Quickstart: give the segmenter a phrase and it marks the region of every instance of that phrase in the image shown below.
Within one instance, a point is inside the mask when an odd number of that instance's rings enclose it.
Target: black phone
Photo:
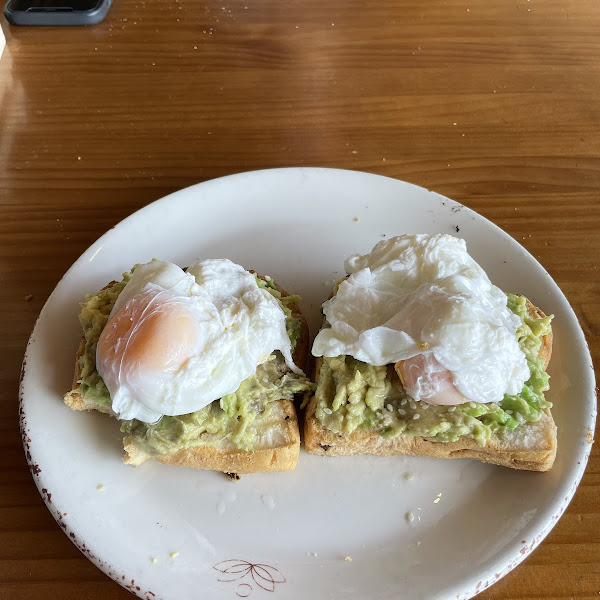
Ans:
[[[28,26],[33,25],[51,26],[58,25],[91,25],[99,23],[105,18],[113,0],[9,0],[4,7],[4,15],[11,24]]]

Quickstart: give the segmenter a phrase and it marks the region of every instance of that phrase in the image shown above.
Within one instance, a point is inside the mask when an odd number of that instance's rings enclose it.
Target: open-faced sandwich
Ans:
[[[468,255],[465,242],[449,235],[404,235],[380,242],[368,254],[351,256],[344,265],[349,276],[337,282],[331,298],[323,304],[324,323],[314,342],[312,353],[319,358],[315,363],[317,388],[305,409],[305,447],[308,452],[330,456],[362,453],[383,455],[400,454],[446,458],[470,458],[518,469],[545,471],[551,468],[556,454],[556,427],[544,396],[549,380],[546,370],[552,349],[551,319],[524,297],[503,292],[492,284],[483,269]]]
[[[295,394],[307,392],[312,386],[302,372],[308,355],[308,329],[297,303],[300,298],[288,295],[268,277],[259,276],[226,259],[201,260],[184,271],[172,263],[155,260],[135,267],[120,280],[85,298],[80,315],[84,335],[77,351],[73,389],[65,395],[65,403],[74,410],[98,410],[119,419],[124,436],[125,464],[138,465],[150,458],[169,464],[236,473],[291,470],[297,465],[300,440],[296,413],[293,401]]]

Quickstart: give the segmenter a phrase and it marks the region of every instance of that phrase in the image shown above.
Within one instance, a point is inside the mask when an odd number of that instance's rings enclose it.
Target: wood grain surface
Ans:
[[[174,190],[208,179],[249,169],[304,165],[358,169],[410,181],[458,200],[499,225],[540,260],[568,297],[586,334],[597,367],[600,357],[600,5],[596,0],[394,0],[205,0],[117,0],[102,25],[84,28],[5,28],[8,43],[0,64],[0,305],[2,312],[0,402],[0,599],[123,600],[133,597],[99,571],[68,540],[44,506],[26,466],[17,425],[17,389],[22,356],[37,315],[62,274],[97,237],[133,211]],[[479,596],[479,600],[598,599],[600,592],[600,453],[595,445],[583,480],[567,511],[541,546],[517,569]]]

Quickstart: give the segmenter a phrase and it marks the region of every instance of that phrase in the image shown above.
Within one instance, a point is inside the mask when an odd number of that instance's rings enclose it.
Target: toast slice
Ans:
[[[252,451],[242,451],[227,439],[213,440],[209,443],[190,446],[171,453],[151,453],[146,449],[137,444],[131,436],[124,436],[124,463],[137,466],[149,459],[154,459],[162,463],[186,467],[219,471],[230,474],[293,470],[298,462],[300,440],[298,420],[294,402],[288,399],[280,399],[269,404],[270,409],[257,417],[253,425],[256,433],[252,436]],[[85,397],[82,392],[81,383],[82,371],[80,359],[85,352],[86,340],[83,336],[76,354],[73,388],[63,396],[65,404],[74,410],[81,411],[96,410],[116,418],[111,406],[98,402],[92,397]],[[298,305],[294,302],[286,304],[294,318],[300,322],[300,333],[293,355],[294,363],[304,370],[309,356],[309,335],[307,323]],[[276,290],[284,297],[290,294],[273,282]],[[117,282],[112,282],[103,288],[104,290]]]
[[[383,438],[376,428],[366,429],[358,429],[347,435],[338,434],[326,429],[316,417],[317,401],[314,394],[307,403],[304,419],[304,440],[305,448],[309,453],[333,456],[357,454],[396,455],[406,455],[443,458],[470,458],[485,462],[521,470],[546,471],[552,467],[557,451],[556,427],[550,409],[544,408],[538,421],[520,424],[516,429],[498,434],[494,433],[484,446],[480,446],[476,440],[464,436],[455,441],[446,442],[415,435],[401,434],[391,439]],[[546,370],[552,351],[552,331],[543,337],[539,353],[544,362],[544,370]],[[545,318],[544,313],[527,300],[526,305],[529,315],[538,318]],[[315,380],[318,387],[323,359],[318,357],[315,362]]]

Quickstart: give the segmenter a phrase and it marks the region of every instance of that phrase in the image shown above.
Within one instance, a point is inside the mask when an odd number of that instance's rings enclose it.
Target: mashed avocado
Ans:
[[[111,401],[106,385],[96,370],[96,350],[99,337],[107,322],[114,303],[133,273],[134,268],[131,272],[123,274],[123,280],[108,286],[95,294],[87,294],[82,304],[79,319],[82,326],[85,340],[85,350],[79,360],[79,365],[81,372],[79,380],[80,384],[80,391],[85,398],[92,399],[99,404],[110,405]]]
[[[288,336],[290,339],[293,353],[302,332],[302,325],[301,321],[292,315],[292,311],[289,305],[297,303],[302,299],[297,295],[284,296],[277,290],[271,278],[264,280],[257,276],[256,278],[258,286],[266,290],[277,299],[286,317],[286,328]]]
[[[294,394],[308,391],[314,388],[307,378],[290,372],[281,354],[277,351],[264,363],[258,366],[255,374],[243,381],[235,392],[224,397],[193,413],[177,416],[164,416],[156,423],[150,424],[135,420],[122,421],[121,431],[129,435],[135,444],[150,454],[168,453],[193,446],[218,443],[226,439],[238,449],[250,451],[255,431],[254,424],[257,418],[269,418],[274,402],[280,399],[292,399]],[[107,322],[114,303],[133,273],[134,267],[130,273],[124,273],[122,281],[111,285],[95,294],[87,295],[81,306],[80,321],[82,325],[85,339],[85,350],[79,361],[81,371],[80,382],[80,391],[85,398],[102,405],[111,405],[111,399],[107,388],[96,369],[96,349],[100,335]],[[302,332],[302,322],[293,316],[289,305],[299,301],[299,296],[282,296],[271,280],[265,281],[257,277],[258,284],[277,299],[286,316],[286,329],[290,338],[293,352]]]
[[[235,392],[224,397],[193,413],[179,416],[164,416],[155,424],[148,424],[135,420],[123,421],[121,431],[128,434],[137,446],[149,453],[169,453],[184,448],[201,444],[217,444],[226,439],[239,449],[247,451],[252,450],[252,441],[256,432],[254,424],[258,416],[268,419],[274,402],[280,399],[292,399],[294,394],[310,390],[310,385],[307,380],[290,373],[282,357],[278,355],[272,355],[267,362],[257,367],[256,374],[243,381]]]
[[[328,429],[335,433],[349,434],[358,429],[374,429],[386,438],[393,438],[401,434],[424,436],[439,441],[455,441],[462,436],[474,438],[482,447],[494,432],[513,430],[523,423],[537,421],[543,409],[551,407],[551,403],[545,401],[543,392],[547,390],[549,377],[544,370],[544,361],[538,356],[543,336],[550,332],[551,317],[537,318],[528,314],[524,297],[507,294],[507,306],[523,320],[516,333],[520,346],[526,357],[531,375],[519,395],[506,395],[501,402],[487,404],[470,402],[457,406],[437,406],[415,401],[407,395],[392,365],[375,367],[348,356],[324,358],[320,372],[320,384],[316,393],[317,404],[316,417]]]

